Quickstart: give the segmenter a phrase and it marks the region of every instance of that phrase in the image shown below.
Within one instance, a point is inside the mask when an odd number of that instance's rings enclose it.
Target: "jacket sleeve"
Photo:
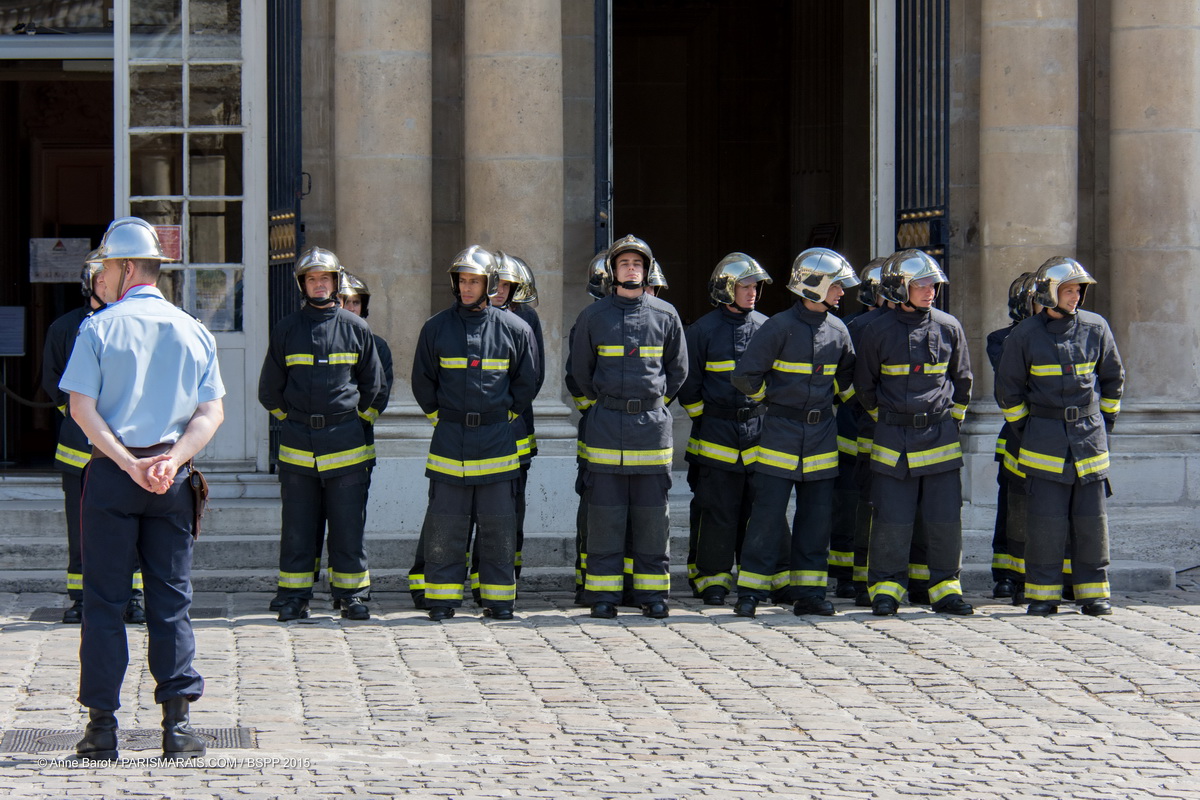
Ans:
[[[390,348],[381,337],[375,336],[376,349],[382,370],[383,382],[382,388],[371,404],[371,408],[374,413],[372,419],[376,419],[385,410],[389,402],[391,388],[394,384],[393,360]]]
[[[854,383],[854,373],[856,361],[856,354],[848,332],[847,331],[835,375],[835,390],[838,402],[844,404],[850,401],[856,394]]]
[[[511,365],[509,374],[510,390],[513,400],[511,412],[519,416],[530,407],[539,389],[538,370],[534,359],[537,348],[532,330],[528,325],[523,325],[513,331],[514,351],[510,360]]]
[[[284,392],[287,382],[287,370],[283,357],[285,329],[278,326],[271,334],[267,351],[260,374],[259,389],[259,403],[276,418],[281,420],[286,418],[287,410],[284,398]]]
[[[755,332],[742,356],[736,364],[731,380],[733,387],[754,401],[763,401],[766,395],[766,375],[770,372],[781,349],[782,343],[779,332],[783,328],[768,323]]]
[[[994,395],[1013,434],[1019,439],[1028,420],[1028,386],[1029,364],[1026,343],[1027,337],[1020,327],[1008,337],[1002,350],[995,378]]]
[[[382,392],[385,385],[383,369],[380,361],[373,334],[367,329],[359,331],[361,352],[360,356],[354,367],[353,374],[359,392],[358,411],[367,415],[378,395]]]
[[[664,352],[664,365],[666,376],[665,398],[669,402],[676,397],[689,375],[688,356],[688,349],[681,321],[677,314],[671,313]]]
[[[436,317],[426,322],[422,328],[415,349],[410,381],[414,398],[427,417],[434,419],[438,408],[437,392],[438,388],[438,360],[434,347],[435,334],[432,330]]]
[[[1111,429],[1120,410],[1120,401],[1123,391],[1125,371],[1110,327],[1105,323],[1102,339],[1102,350],[1096,370],[1100,395],[1100,407],[1107,426]]]
[[[954,333],[952,349],[948,369],[948,376],[953,386],[952,400],[953,404],[952,415],[956,421],[962,422],[965,418],[971,395],[973,376],[970,364],[969,350],[964,332],[960,324],[955,322],[953,328]]]
[[[705,374],[704,370],[706,343],[702,341],[701,323],[697,322],[689,326],[685,332],[688,357],[688,374],[678,394],[678,399],[690,418],[696,418],[703,414],[704,408],[703,399],[701,390]]]
[[[595,350],[592,343],[589,322],[591,316],[586,308],[582,313],[576,324],[574,339],[571,344],[571,355],[570,370],[582,396],[588,400],[595,401],[597,396],[593,381],[596,357]]]
[[[878,420],[878,382],[882,360],[879,350],[880,340],[877,325],[868,325],[862,332],[856,352],[854,375],[853,381],[856,395],[860,404],[873,420]]]
[[[572,351],[576,334],[576,326],[573,325],[569,332],[567,352],[565,367],[564,382],[567,389],[577,410],[582,413],[588,409],[594,402],[585,396],[573,374],[572,361]]]
[[[42,388],[64,414],[69,396],[64,392],[58,386],[67,362],[67,358],[64,338],[56,327],[51,326],[44,347],[43,362]]]

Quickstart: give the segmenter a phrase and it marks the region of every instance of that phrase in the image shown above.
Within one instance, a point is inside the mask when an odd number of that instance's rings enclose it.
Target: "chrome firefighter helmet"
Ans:
[[[872,308],[878,305],[882,295],[880,291],[880,286],[882,266],[888,258],[878,257],[868,262],[860,272],[860,281],[858,293],[858,301],[867,308]]]
[[[1032,315],[1032,295],[1031,291],[1033,272],[1022,272],[1010,285],[1008,295],[1008,313],[1011,319],[1018,322]]]
[[[1063,286],[1075,283],[1081,284],[1080,306],[1082,305],[1087,285],[1097,283],[1094,279],[1080,263],[1074,259],[1066,257],[1054,257],[1045,262],[1036,272],[1034,280],[1034,301],[1046,308],[1059,309],[1059,289]]]
[[[99,248],[93,250],[85,257],[80,276],[80,287],[82,296],[86,299],[91,298],[95,293],[94,282],[95,278],[103,269],[103,261],[98,257]]]
[[[850,264],[843,256],[828,248],[814,247],[802,251],[794,260],[787,288],[799,297],[818,303],[824,303],[829,290],[835,284],[840,284],[844,289],[859,285],[859,280]]]
[[[724,257],[714,269],[708,283],[709,297],[713,305],[731,305],[735,303],[735,285],[740,284],[764,282],[771,284],[773,280],[755,259],[741,252],[733,252]]]
[[[301,294],[307,296],[305,290],[305,276],[310,273],[332,273],[335,277],[335,292],[339,289],[344,269],[337,257],[333,252],[317,246],[311,246],[301,253],[294,267],[294,276]]]
[[[643,287],[648,285],[651,266],[654,261],[653,255],[649,247],[643,240],[631,235],[627,235],[613,244],[608,251],[608,264],[612,281],[617,284],[616,264],[618,256],[627,252],[637,252],[643,257],[643,275],[641,283]]]
[[[657,291],[668,290],[669,286],[664,272],[656,259],[652,259],[647,273],[646,282],[648,286],[655,287]]]
[[[163,262],[176,261],[164,253],[157,233],[153,226],[141,218],[133,217],[124,217],[115,220],[109,225],[95,254],[99,260],[123,259],[139,259]]]
[[[587,290],[589,295],[595,299],[602,299],[611,293],[613,281],[612,273],[608,264],[608,250],[604,249],[595,254],[588,265],[588,277]]]
[[[536,304],[538,299],[535,278],[529,265],[521,257],[511,256],[516,263],[520,279],[514,287],[510,301],[519,304]]]
[[[885,299],[898,303],[907,303],[909,299],[909,285],[913,281],[932,277],[937,285],[948,284],[948,279],[936,260],[923,251],[915,249],[910,249],[895,253],[887,259],[881,270],[881,290]]]
[[[371,293],[365,282],[355,275],[342,271],[338,292],[339,298],[346,298],[356,296],[360,298],[361,304],[361,317],[365,319],[368,315],[368,307]]]
[[[471,245],[464,249],[456,256],[448,270],[452,290],[455,297],[459,297],[458,274],[474,274],[486,277],[486,285],[485,296],[489,299],[497,294],[500,279],[497,273],[496,259],[493,254],[479,245]]]
[[[511,285],[505,305],[510,304],[521,282],[520,268],[515,257],[501,251],[494,251],[493,256],[497,281],[497,293],[499,292],[499,281],[508,281]]]

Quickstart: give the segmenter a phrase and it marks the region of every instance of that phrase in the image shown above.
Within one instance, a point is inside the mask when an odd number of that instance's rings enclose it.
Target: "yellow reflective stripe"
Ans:
[[[594,405],[595,401],[589,399],[585,396],[576,396],[572,395],[573,402],[577,410],[582,412]]]
[[[1070,576],[1073,572],[1071,560],[1070,558],[1065,558],[1063,564],[1063,570],[1065,575]]]
[[[465,369],[467,366],[467,359],[464,357],[439,357],[439,367],[446,369]]]
[[[945,374],[948,370],[948,362],[938,362],[940,363],[928,364],[929,363],[923,365],[923,371],[927,374]]]
[[[647,574],[634,572],[633,575],[633,589],[643,591],[668,591],[670,587],[670,576],[666,574]]]
[[[82,590],[83,586],[82,574],[78,573],[67,573],[67,578],[66,585],[68,590]]]
[[[1008,471],[1021,478],[1025,478],[1026,474],[1020,469],[1018,459],[1006,451],[1003,453],[1003,465]]]
[[[797,455],[770,449],[759,445],[753,448],[755,463],[777,468],[795,471],[799,465],[799,459]]]
[[[869,586],[869,594],[873,602],[879,596],[888,596],[893,598],[899,602],[905,590],[903,586],[898,583],[890,581],[884,581]]]
[[[1057,601],[1061,599],[1062,588],[1062,584],[1055,584],[1043,585],[1026,583],[1025,589],[1026,599],[1036,601]]]
[[[509,455],[485,459],[460,461],[429,453],[426,464],[427,469],[454,477],[478,477],[502,473],[519,468],[519,459],[516,453]]]
[[[275,408],[270,410],[269,412],[272,416],[281,421],[285,420],[287,416],[286,412],[279,408]]]
[[[516,596],[516,584],[484,584],[480,583],[478,587],[480,594],[482,600],[487,600],[499,602],[511,602],[515,600]]]
[[[531,435],[517,440],[517,452],[518,456],[528,455],[532,453],[533,445],[533,440]]]
[[[949,596],[954,595],[962,595],[962,588],[960,582],[956,579],[950,579],[938,583],[929,588],[930,599],[934,604]]]
[[[774,370],[787,373],[800,374],[832,375],[836,370],[837,364],[815,364],[804,362],[790,362],[776,359],[771,366]]]
[[[995,447],[994,451],[996,455],[1001,455],[1006,452],[1006,447],[1007,439],[998,436]]]
[[[719,586],[728,590],[734,585],[734,579],[732,573],[723,572],[708,576],[692,575],[697,589],[702,592],[706,589],[715,586]]]
[[[332,365],[336,364],[340,365],[345,364],[354,364],[358,362],[359,358],[359,353],[330,353],[328,357],[328,363]]]
[[[1065,470],[1065,459],[1034,452],[1021,447],[1019,458],[1019,464],[1025,467],[1048,472],[1061,473]]]
[[[896,466],[900,456],[900,452],[882,446],[872,442],[871,457],[871,461],[877,461],[887,466]]]
[[[278,461],[298,466],[311,468],[315,466],[315,458],[313,452],[296,449],[281,445],[279,449]]]
[[[907,572],[910,580],[928,580],[930,576],[930,571],[927,565],[909,563]]]
[[[774,584],[774,576],[753,573],[743,569],[739,571],[737,583],[737,586],[766,591],[770,591]]]
[[[443,584],[426,583],[425,592],[426,601],[446,600],[453,601],[462,599],[463,595],[463,584],[461,583]]]
[[[856,392],[855,388],[852,383],[849,387],[844,390],[839,391],[837,395],[842,403],[846,403],[855,396]],[[835,391],[837,388],[837,383],[835,380]]]
[[[765,382],[752,394],[746,395],[752,400],[756,402],[760,402],[764,400],[766,395],[765,390]]]
[[[848,551],[838,551],[830,549],[828,557],[828,565],[835,567],[845,567],[849,568],[853,567],[853,553]]]
[[[910,367],[908,364],[882,364],[880,367],[881,374],[887,376],[895,376],[906,375],[909,373]]]
[[[281,572],[279,573],[278,584],[281,588],[298,589],[310,588],[313,584],[313,571],[308,571],[297,573]]]
[[[1096,362],[1086,362],[1077,364],[1074,366],[1075,374],[1080,375],[1090,375],[1094,373]]]
[[[589,591],[622,591],[624,584],[624,574],[608,575],[597,575],[590,572],[586,575],[585,584],[585,589]]]
[[[348,450],[316,456],[315,460],[318,471],[326,471],[365,462],[371,458],[366,445]]]
[[[411,573],[408,577],[408,585],[410,591],[424,591],[426,585],[425,582],[425,577],[423,573]]]
[[[143,581],[143,576],[140,569],[133,573],[132,580],[132,588],[136,590],[140,590],[144,588]]]
[[[730,372],[734,370],[736,362],[732,360],[725,361],[714,361],[706,362],[704,368],[706,371],[713,372]]]
[[[500,370],[505,371],[509,369],[510,361],[509,359],[482,359],[482,369],[487,370]]]
[[[671,463],[673,455],[672,447],[659,450],[629,451],[622,451],[622,459],[624,464],[629,466],[646,465],[662,465]]]
[[[1076,599],[1080,600],[1097,599],[1107,599],[1110,595],[1110,587],[1107,581],[1101,582],[1074,584],[1073,588]]]
[[[372,408],[368,408],[365,412],[361,411],[357,413],[361,419],[373,425],[377,421],[379,414],[379,410]]]
[[[1120,399],[1104,398],[1102,397],[1100,401],[1100,410],[1105,413],[1114,414],[1119,413],[1120,409]]]
[[[878,408],[873,408],[869,409],[866,409],[867,413],[873,421],[878,422]]]
[[[703,414],[704,408],[704,404],[702,400],[690,404],[686,403],[682,404],[689,417],[694,418]]]
[[[624,573],[631,576],[633,572],[633,561],[632,557],[623,557],[623,563]]]
[[[698,439],[689,439],[688,451],[696,455],[702,455],[725,463],[736,464],[741,454],[741,450]]]
[[[908,464],[910,468],[916,468],[924,466],[929,466],[953,460],[961,457],[962,453],[960,442],[954,442],[950,444],[928,450],[907,453]]]
[[[290,354],[285,356],[285,366],[289,367],[303,365],[312,366],[314,363],[314,356],[311,354]]]
[[[967,404],[961,404],[955,403],[952,409],[952,418],[961,422],[965,417],[968,408]]]
[[[881,374],[887,376],[898,376],[911,374],[945,374],[948,370],[948,362],[939,362],[937,363],[927,363],[914,365],[910,364],[883,364],[880,368]]]
[[[856,440],[857,446],[858,454],[863,455],[867,455],[871,453],[873,445],[873,439],[866,437],[860,437]]]
[[[90,451],[83,451],[71,448],[61,443],[57,445],[55,459],[68,465],[81,468],[86,466],[91,459],[91,455]]]
[[[858,450],[856,440],[845,437],[839,436],[837,438],[839,452],[852,456],[857,455]]]
[[[819,586],[824,587],[828,581],[828,575],[826,571],[822,570],[792,570],[789,574],[789,581],[791,585],[802,586]]]
[[[853,571],[853,579],[855,583],[865,584],[867,580],[867,569],[866,565],[859,565],[855,564]]]
[[[1050,364],[1030,364],[1030,374],[1035,377],[1059,376],[1072,373],[1076,375],[1086,376],[1094,373],[1096,361],[1070,365]],[[1070,370],[1065,369],[1070,366]]]
[[[807,474],[837,467],[839,454],[837,450],[808,456],[803,459],[803,473]]]
[[[621,345],[598,345],[596,349],[597,355],[603,357],[619,357],[624,355],[624,347]]]
[[[1001,408],[1007,422],[1011,424],[1019,421],[1029,414],[1026,402],[1022,402],[1009,408]]]
[[[344,573],[333,571],[331,568],[329,575],[331,585],[338,588],[349,589],[359,589],[368,587],[370,583],[369,571],[365,571],[358,573]]]
[[[67,416],[68,410],[67,404],[65,402],[64,404],[57,406],[57,410],[64,416]]]
[[[661,358],[663,355],[663,345],[643,345],[638,347],[638,354],[644,358]]]
[[[1104,452],[1096,456],[1079,460],[1076,464],[1076,472],[1079,477],[1108,469],[1110,465],[1109,452]]]

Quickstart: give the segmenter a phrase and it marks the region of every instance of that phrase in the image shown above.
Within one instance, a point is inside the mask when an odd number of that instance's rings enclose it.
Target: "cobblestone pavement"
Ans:
[[[0,753],[0,795],[21,798],[101,797],[244,798],[362,796],[573,798],[819,797],[1200,798],[1200,588],[1185,579],[1175,591],[1116,598],[1116,614],[1099,620],[1068,612],[1042,619],[979,597],[975,617],[949,618],[906,606],[898,617],[878,618],[839,599],[837,617],[794,617],[787,608],[763,607],[754,621],[690,600],[678,601],[666,622],[624,613],[615,621],[592,620],[564,594],[522,596],[515,622],[484,621],[473,608],[444,623],[431,623],[401,595],[377,595],[370,622],[343,622],[318,601],[313,620],[280,625],[266,610],[266,594],[199,594],[194,605],[219,609],[223,617],[196,620],[200,669],[208,681],[206,696],[192,710],[196,726],[255,728],[258,749],[211,750],[204,763],[186,766],[138,763],[83,770],[52,761],[60,753]],[[35,608],[63,604],[58,594],[0,594],[0,729],[82,729],[86,717],[75,701],[78,628],[28,619]],[[159,717],[144,659],[144,631],[130,628],[131,664],[119,719],[124,729],[157,727]]]

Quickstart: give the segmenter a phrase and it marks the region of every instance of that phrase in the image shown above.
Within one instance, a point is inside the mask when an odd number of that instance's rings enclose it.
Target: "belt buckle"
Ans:
[[[473,428],[479,427],[481,424],[481,412],[467,412],[465,416],[465,423],[466,427]]]
[[[634,414],[641,413],[642,409],[642,399],[630,399],[626,401],[626,405],[625,412],[629,414]]]
[[[751,419],[751,415],[754,409],[747,407],[744,407],[736,409],[736,421],[741,422],[745,422]]]
[[[1072,406],[1064,408],[1064,420],[1068,422],[1076,422],[1080,417],[1080,407]]]
[[[309,424],[312,429],[322,429],[326,426],[325,417],[321,414],[315,414],[310,416]]]
[[[822,411],[819,409],[810,409],[806,414],[806,420],[807,424],[818,424],[822,419]]]
[[[929,426],[929,414],[925,412],[923,412],[913,415],[913,428],[924,428]]]

